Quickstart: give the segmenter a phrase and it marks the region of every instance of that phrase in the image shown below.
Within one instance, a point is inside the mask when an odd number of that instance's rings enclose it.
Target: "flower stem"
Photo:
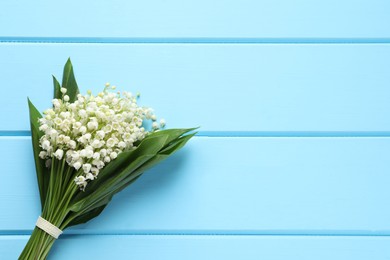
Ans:
[[[19,257],[19,260],[41,260],[46,259],[49,252],[51,248],[55,241],[53,237],[37,227],[35,227],[33,232],[24,249]]]
[[[68,223],[69,205],[72,198],[79,189],[75,183],[71,181],[62,185],[58,184],[63,181],[62,178],[65,174],[73,175],[74,171],[68,169],[68,166],[65,166],[65,161],[58,161],[53,158],[49,187],[44,207],[42,211],[41,217],[45,219],[54,225],[62,229],[66,228]],[[31,236],[19,258],[21,260],[41,260],[46,259],[56,239],[36,226]]]

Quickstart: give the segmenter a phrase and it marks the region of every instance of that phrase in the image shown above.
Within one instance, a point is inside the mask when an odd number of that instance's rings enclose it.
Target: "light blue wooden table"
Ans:
[[[0,73],[1,77],[0,114],[0,259],[16,259],[24,246],[40,213],[40,208],[29,134],[27,95],[41,111],[49,106],[52,93],[51,73],[61,77],[63,65],[68,57],[72,58],[80,88],[84,92],[88,89],[97,92],[108,81],[124,89],[142,93],[141,103],[153,107],[159,116],[166,118],[169,128],[201,126],[199,134],[180,152],[143,176],[139,181],[117,196],[98,219],[65,231],[53,249],[49,259],[279,259],[338,259],[343,260],[390,259],[390,2],[385,0],[316,0],[289,0],[185,1],[174,0],[126,1],[50,1],[0,1]]]

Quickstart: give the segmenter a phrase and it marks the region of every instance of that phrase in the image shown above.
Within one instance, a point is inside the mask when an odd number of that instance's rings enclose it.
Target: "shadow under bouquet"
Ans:
[[[103,91],[94,96],[90,91],[85,95],[80,94],[73,72],[73,68],[69,58],[64,68],[62,86],[53,76],[54,92],[53,107],[44,111],[43,117],[32,103],[28,100],[30,116],[32,143],[42,210],[32,234],[19,259],[46,259],[51,247],[65,228],[90,221],[101,213],[115,194],[134,182],[146,170],[165,159],[184,146],[189,139],[195,135],[194,128],[188,129],[173,129],[161,130],[165,124],[164,119],[157,123],[157,119],[151,108],[137,106],[138,97],[126,92],[115,92],[115,87],[107,84]],[[144,127],[145,121],[151,121],[151,126],[149,130]]]

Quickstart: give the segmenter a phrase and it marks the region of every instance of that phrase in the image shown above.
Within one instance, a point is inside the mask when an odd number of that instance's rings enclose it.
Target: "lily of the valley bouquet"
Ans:
[[[194,129],[175,129],[161,130],[165,124],[164,119],[157,123],[156,117],[151,108],[137,106],[137,97],[127,92],[120,93],[115,91],[115,87],[107,83],[103,91],[94,96],[89,90],[86,95],[80,95],[71,64],[69,59],[64,68],[62,86],[53,76],[54,92],[53,107],[48,109],[41,115],[29,100],[32,143],[42,209],[41,215],[38,219],[34,230],[19,259],[45,259],[55,241],[65,228],[79,224],[84,223],[99,215],[107,205],[115,194],[134,182],[143,172],[171,155],[183,146],[195,133],[188,133]],[[150,129],[146,129],[147,121],[151,124]]]

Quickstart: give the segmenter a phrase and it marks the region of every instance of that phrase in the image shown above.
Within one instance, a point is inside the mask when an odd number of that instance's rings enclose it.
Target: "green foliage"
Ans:
[[[48,187],[50,176],[49,171],[47,167],[45,167],[45,161],[39,158],[39,154],[40,152],[39,141],[43,133],[39,129],[38,119],[43,118],[36,108],[28,98],[29,113],[30,115],[30,125],[32,142],[33,148],[33,152],[36,169],[36,173],[37,177],[40,196],[41,204],[42,209],[43,209]]]
[[[108,164],[99,175],[97,179],[88,184],[85,192],[81,192],[76,195],[70,208],[72,212],[70,216],[76,220],[81,215],[84,222],[94,217],[101,212],[103,206],[107,205],[114,195],[131,184],[147,170],[168,157],[184,146],[184,144],[195,134],[185,134],[195,129],[170,129],[152,133],[143,140],[135,150],[124,152],[119,155],[118,158]],[[72,225],[79,224],[78,220],[70,224]]]
[[[73,68],[70,58],[69,58],[64,66],[62,83],[62,87],[67,89],[67,95],[70,97],[69,102],[74,102],[77,98],[77,94],[79,94],[79,91],[77,83],[74,75]]]
[[[59,82],[58,81],[54,75],[53,77],[53,81],[54,91],[53,98],[57,99],[61,99],[62,95],[61,90],[60,92],[61,87]]]
[[[39,129],[38,119],[42,117],[33,104],[28,100],[30,112],[30,116],[32,139],[38,184],[43,211],[42,216],[52,223],[63,229],[67,227],[87,222],[100,214],[111,200],[113,196],[137,180],[144,172],[173,154],[184,146],[196,133],[191,133],[197,128],[183,129],[171,129],[152,132],[140,142],[137,145],[135,149],[120,153],[117,158],[106,165],[99,174],[97,178],[89,183],[84,191],[80,190],[74,182],[73,179],[80,174],[82,170],[77,171],[66,164],[64,160],[59,161],[53,158],[53,161],[51,170],[45,167],[45,161],[39,158],[39,154],[41,150],[39,146],[39,141],[43,134]],[[62,98],[61,87],[68,89],[66,93],[69,97],[71,102],[75,101],[79,92],[75,78],[71,61],[69,58],[64,67],[62,86],[53,75],[54,94],[54,98]]]
[[[28,103],[30,115],[30,125],[34,157],[39,190],[42,209],[43,209],[46,197],[49,184],[50,177],[50,173],[49,169],[45,165],[45,161],[39,158],[39,153],[41,150],[39,146],[39,141],[43,134],[39,129],[39,125],[38,120],[43,117],[36,108],[28,98]],[[73,102],[76,98],[79,91],[75,78],[73,71],[73,67],[70,59],[68,59],[64,68],[63,79],[62,87],[67,88],[67,93],[70,97],[70,101]],[[61,87],[57,79],[53,75],[53,83],[54,89],[53,98],[61,99],[62,95],[61,90],[60,92]]]

